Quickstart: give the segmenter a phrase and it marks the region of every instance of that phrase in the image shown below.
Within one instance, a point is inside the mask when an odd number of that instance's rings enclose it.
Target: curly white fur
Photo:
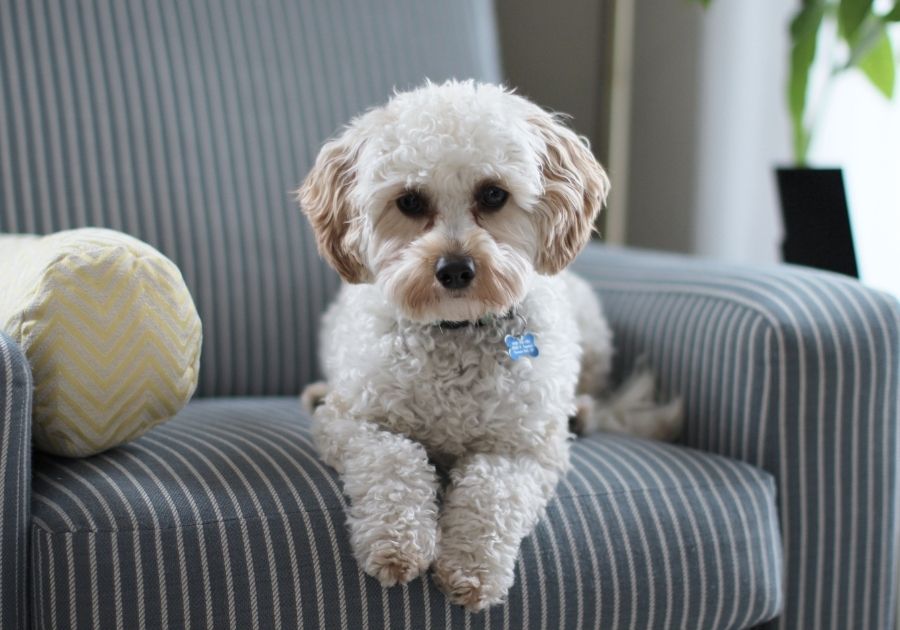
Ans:
[[[649,435],[669,433],[679,420],[675,407],[654,416],[651,382],[605,404],[597,399],[606,389],[612,354],[612,336],[592,288],[563,269],[584,245],[608,189],[607,178],[584,144],[552,115],[502,88],[470,82],[448,82],[398,94],[385,106],[366,113],[325,146],[298,196],[315,230],[322,253],[348,281],[323,319],[321,353],[328,385],[316,384],[303,395],[307,405],[322,397],[315,412],[317,445],[324,460],[340,472],[350,504],[348,520],[354,552],[362,568],[386,586],[411,580],[432,566],[437,583],[454,601],[475,610],[503,600],[512,582],[520,541],[532,531],[568,464],[569,418],[578,415],[582,427],[629,430],[630,410],[641,408],[639,432]],[[447,289],[434,277],[439,258],[450,255],[467,256],[474,262],[474,280],[465,288]],[[513,360],[506,352],[505,336],[534,333],[540,355]],[[478,193],[486,184],[506,190],[510,196],[500,210],[479,206]],[[395,200],[412,191],[427,202],[426,210],[413,216],[400,212]],[[450,478],[442,497],[441,473],[445,470]]]

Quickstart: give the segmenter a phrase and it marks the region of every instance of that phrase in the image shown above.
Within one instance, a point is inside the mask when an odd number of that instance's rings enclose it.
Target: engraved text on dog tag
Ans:
[[[535,341],[534,335],[527,332],[519,336],[509,335],[505,336],[505,341],[507,348],[507,353],[513,360],[517,360],[523,356],[538,357],[539,351]]]

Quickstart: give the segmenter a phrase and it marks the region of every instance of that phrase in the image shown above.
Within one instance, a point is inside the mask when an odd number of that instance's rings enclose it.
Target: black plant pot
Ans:
[[[782,244],[782,254],[785,262],[818,268],[858,277],[858,271],[845,191],[841,169],[777,168],[776,172],[785,230],[785,238]]]

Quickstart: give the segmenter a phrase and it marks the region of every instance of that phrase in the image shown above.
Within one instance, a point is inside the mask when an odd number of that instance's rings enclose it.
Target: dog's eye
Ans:
[[[396,205],[401,212],[407,216],[414,217],[422,216],[427,211],[427,201],[422,195],[416,192],[407,192],[396,200]]]
[[[509,195],[508,192],[497,186],[489,185],[480,189],[477,194],[477,203],[483,208],[493,210],[501,208],[507,200]]]

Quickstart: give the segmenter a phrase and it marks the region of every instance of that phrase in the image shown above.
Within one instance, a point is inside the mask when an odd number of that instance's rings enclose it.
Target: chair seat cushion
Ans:
[[[360,572],[352,555],[344,525],[344,501],[338,476],[318,460],[310,435],[310,422],[294,398],[207,399],[193,402],[174,418],[134,442],[90,458],[75,461],[41,454],[35,463],[32,536],[32,589],[36,627],[156,627],[309,628],[420,627],[429,619],[432,627],[551,628],[743,628],[773,617],[781,605],[781,554],[771,477],[748,465],[681,447],[604,434],[579,439],[573,446],[573,466],[534,533],[522,545],[515,583],[506,604],[475,615],[447,603],[428,577],[387,590]]]

